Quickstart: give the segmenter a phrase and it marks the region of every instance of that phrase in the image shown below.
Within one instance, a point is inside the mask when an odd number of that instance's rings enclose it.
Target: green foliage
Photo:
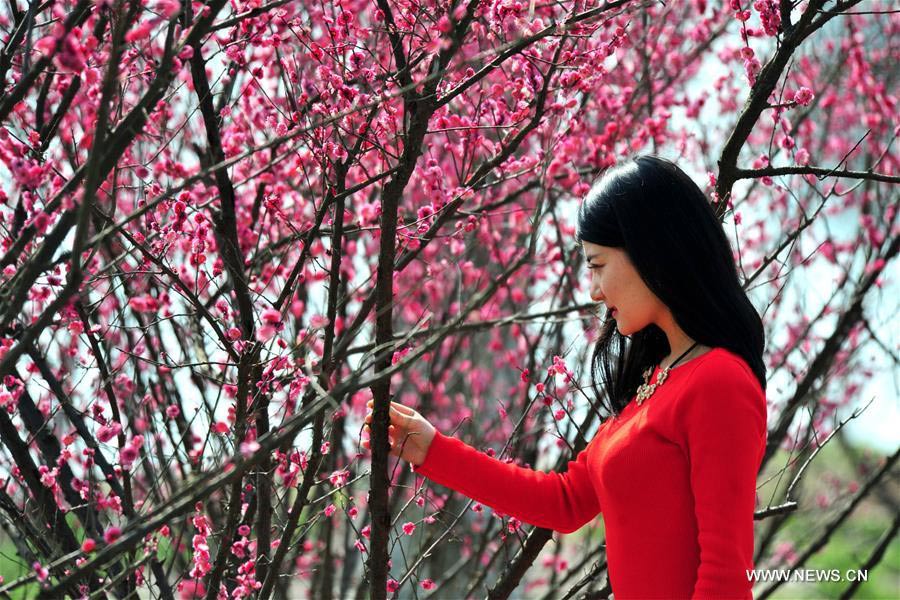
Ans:
[[[790,565],[788,560],[773,565],[768,558],[780,543],[790,542],[798,555],[822,535],[831,519],[843,510],[854,495],[853,484],[862,486],[866,477],[859,472],[859,463],[853,462],[843,448],[832,440],[808,467],[798,488],[803,488],[795,495],[800,505],[798,510],[789,517],[771,546],[768,555],[755,568],[787,569]],[[876,497],[870,496],[860,503],[822,549],[814,554],[799,568],[825,571],[838,570],[842,581],[793,582],[781,585],[772,597],[778,599],[840,598],[851,584],[846,574],[861,568],[889,526],[893,516],[884,503]],[[896,536],[889,545],[881,562],[867,573],[867,581],[856,588],[853,598],[894,599],[900,597],[900,542]],[[867,452],[861,448],[851,448],[870,468],[869,474],[878,469],[879,459],[884,454],[876,451]],[[772,475],[788,461],[788,453],[780,452],[770,462],[760,483]],[[777,484],[773,505],[781,502],[790,480],[788,475]],[[760,489],[760,500],[767,503],[776,483],[775,478]],[[757,593],[766,588],[768,584],[759,584],[754,588]],[[765,531],[765,526],[758,526],[757,532]]]

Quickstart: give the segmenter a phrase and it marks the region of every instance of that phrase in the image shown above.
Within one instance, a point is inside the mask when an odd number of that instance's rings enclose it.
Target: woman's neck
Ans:
[[[672,352],[660,361],[660,368],[663,369],[670,366],[674,369],[679,367],[691,360],[700,356],[712,349],[706,345],[699,344],[679,360],[678,364],[671,366],[673,362],[696,342],[691,341],[677,352]]]

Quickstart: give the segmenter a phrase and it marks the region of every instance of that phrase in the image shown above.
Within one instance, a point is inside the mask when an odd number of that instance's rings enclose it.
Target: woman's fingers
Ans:
[[[391,411],[390,416],[391,422],[401,426],[405,426],[409,418],[405,415],[401,414],[396,411]],[[371,424],[372,420],[372,416],[371,413],[366,416],[364,421],[367,425]]]
[[[415,412],[414,410],[410,413],[400,411],[393,406],[391,406],[389,413],[389,417],[392,423],[395,423],[401,426],[406,426],[409,420]],[[365,418],[365,423],[371,423],[372,419],[372,413],[368,412]]]
[[[391,401],[391,407],[401,414],[408,416],[412,416],[416,414],[415,410],[407,406],[397,402]],[[370,399],[367,403],[367,407],[370,409],[374,409],[374,401]]]
[[[391,406],[391,419],[392,421],[396,420],[400,425],[405,427],[410,419],[410,415],[401,412],[395,408]]]
[[[389,432],[389,440],[391,444],[393,444],[396,431],[396,427],[392,425],[389,425],[388,434]],[[370,427],[366,425],[363,430],[371,436],[371,432]],[[368,444],[368,440],[364,440],[364,444]]]
[[[416,414],[415,410],[407,406],[392,401],[391,404],[393,408],[402,414],[406,416],[412,416]]]

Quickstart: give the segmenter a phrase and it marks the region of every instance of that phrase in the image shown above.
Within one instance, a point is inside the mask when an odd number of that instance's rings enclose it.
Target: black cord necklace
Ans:
[[[643,374],[644,382],[637,390],[636,401],[637,405],[641,405],[643,401],[647,399],[653,394],[657,387],[661,386],[667,378],[670,369],[700,344],[696,341],[691,347],[658,374],[656,383],[649,384],[649,379],[655,368],[655,366],[648,367]]]

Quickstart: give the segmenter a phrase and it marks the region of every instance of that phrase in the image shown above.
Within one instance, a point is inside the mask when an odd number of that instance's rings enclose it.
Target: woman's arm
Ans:
[[[437,432],[423,464],[412,470],[444,486],[455,490],[501,513],[513,516],[526,523],[564,533],[576,531],[600,513],[600,506],[588,473],[587,460],[587,448],[568,464],[565,472],[543,472],[504,462],[475,449],[461,441]]]
[[[747,570],[753,568],[754,534],[754,517],[757,475],[766,442],[766,401],[764,392],[752,372],[739,361],[730,358],[720,363],[704,365],[692,374],[691,389],[685,394],[680,411],[690,467],[690,480],[695,503],[700,561],[692,598],[726,597],[733,598],[751,598],[752,583],[747,576]]]
[[[547,473],[507,463],[489,456],[454,438],[443,435],[415,410],[392,401],[390,411],[389,439],[391,446],[390,453],[410,462],[414,471],[438,483],[461,493],[504,514],[513,516],[526,523],[567,533],[577,530],[600,512],[599,503],[588,473],[586,449],[567,465],[564,473]],[[366,418],[366,431],[371,420],[371,412]]]

